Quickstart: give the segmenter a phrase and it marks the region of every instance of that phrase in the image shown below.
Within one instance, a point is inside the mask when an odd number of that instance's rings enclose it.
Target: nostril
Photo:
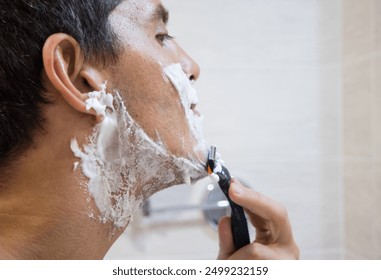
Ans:
[[[195,81],[195,77],[196,76],[192,75],[188,78],[192,81]]]

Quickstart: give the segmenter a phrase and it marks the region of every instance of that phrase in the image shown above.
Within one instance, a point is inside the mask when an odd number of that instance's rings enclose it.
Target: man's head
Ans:
[[[44,45],[50,36],[57,33],[65,33],[67,37],[54,38],[48,47],[62,51],[62,61],[68,67],[66,74],[83,83],[77,87],[82,89],[83,93],[94,90],[92,82],[108,82],[108,87],[122,91],[126,97],[125,104],[130,113],[152,138],[157,138],[157,132],[175,155],[185,155],[188,151],[184,150],[186,145],[192,145],[178,97],[162,77],[163,73],[162,68],[173,63],[180,63],[191,80],[196,80],[200,72],[197,64],[188,57],[168,34],[166,27],[168,14],[159,1],[153,0],[136,1],[106,0],[56,0],[52,1],[18,0],[16,1],[2,1],[0,9],[1,16],[0,27],[0,134],[0,168],[18,152],[33,142],[34,134],[44,128],[43,109],[49,103],[54,103],[54,97],[46,93],[46,87],[52,83],[49,76],[44,81],[44,72],[50,71],[43,67],[49,57],[41,55]],[[75,73],[70,73],[76,62],[79,67]],[[83,71],[85,67],[94,74],[96,78]],[[61,93],[66,101],[71,98]],[[66,40],[69,36],[74,40]]]
[[[86,61],[91,61],[95,63],[110,63],[118,57],[119,49],[117,37],[111,28],[109,22],[109,15],[122,0],[88,0],[84,1],[72,0],[20,0],[10,1],[0,0],[0,170],[9,160],[13,160],[15,155],[29,147],[36,132],[44,127],[42,111],[43,105],[49,102],[49,97],[44,94],[44,85],[42,80],[43,64],[42,49],[46,40],[50,35],[63,32],[70,35],[79,43]]]
[[[193,122],[199,115],[195,108],[197,101],[190,83],[199,77],[199,67],[180,47],[167,32],[168,13],[159,0],[128,0],[124,1],[108,0],[16,0],[11,2],[0,1],[0,82],[0,177],[8,170],[12,171],[12,179],[0,195],[0,199],[31,206],[4,205],[3,213],[11,209],[17,209],[19,218],[25,214],[52,217],[56,226],[64,227],[57,216],[64,216],[74,236],[78,225],[85,228],[88,223],[97,229],[100,219],[90,220],[99,216],[102,222],[123,228],[128,222],[131,197],[138,196],[140,202],[156,191],[176,183],[183,183],[187,176],[196,179],[205,175],[202,164],[205,159],[205,147],[201,145]],[[115,104],[108,103],[111,95]],[[95,203],[99,209],[94,213]]]

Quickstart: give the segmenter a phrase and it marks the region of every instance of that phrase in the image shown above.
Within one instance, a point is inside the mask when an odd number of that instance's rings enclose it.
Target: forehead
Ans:
[[[130,24],[135,23],[133,24],[143,25],[149,23],[152,19],[153,15],[157,9],[161,4],[161,0],[125,0],[114,9],[110,16],[110,21],[114,23],[128,22]]]

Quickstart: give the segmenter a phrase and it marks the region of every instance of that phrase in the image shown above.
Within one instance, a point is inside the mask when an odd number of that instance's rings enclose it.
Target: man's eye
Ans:
[[[173,37],[168,34],[158,34],[157,36],[156,34],[156,38],[162,45],[165,41],[169,40],[173,40],[175,38]]]

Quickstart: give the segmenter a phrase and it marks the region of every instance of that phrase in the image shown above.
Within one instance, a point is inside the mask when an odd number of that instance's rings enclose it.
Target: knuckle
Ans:
[[[260,199],[260,193],[257,192],[252,189],[247,189],[246,192],[247,190],[245,198],[248,199],[252,200],[256,200]]]
[[[284,220],[282,221],[288,220],[288,213],[286,208],[282,205],[278,204],[278,205],[275,210],[275,214],[279,219]]]
[[[252,258],[256,259],[260,258],[263,254],[263,251],[260,245],[259,247],[255,242],[254,245],[253,243],[251,247],[250,245],[250,256],[252,256]]]

